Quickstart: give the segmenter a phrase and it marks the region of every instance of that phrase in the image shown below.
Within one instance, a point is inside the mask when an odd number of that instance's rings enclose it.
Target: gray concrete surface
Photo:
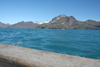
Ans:
[[[22,47],[14,46],[10,45],[0,44],[0,67],[100,67],[100,60],[91,59],[79,57],[62,54],[59,54],[50,52],[42,51],[39,50],[26,48]]]

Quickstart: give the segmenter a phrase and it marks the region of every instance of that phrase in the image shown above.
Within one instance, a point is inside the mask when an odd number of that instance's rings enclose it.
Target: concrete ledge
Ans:
[[[0,44],[0,67],[100,67],[100,60],[91,59],[79,57],[72,56],[63,54],[59,54],[50,52],[43,51],[32,49],[22,47],[14,46],[10,45]]]

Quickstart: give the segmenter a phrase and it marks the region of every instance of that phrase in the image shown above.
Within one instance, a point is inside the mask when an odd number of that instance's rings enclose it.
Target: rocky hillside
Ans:
[[[9,26],[9,28],[34,28],[39,25],[31,21],[27,22],[21,21],[23,22],[19,22],[13,25]]]
[[[56,17],[52,19],[53,20],[48,23],[45,23],[38,26],[37,28],[44,28],[57,29],[100,29],[100,22],[97,22],[92,20],[88,20],[84,22],[76,20],[73,16],[69,16],[71,17],[64,15],[60,15]]]
[[[9,24],[5,24],[1,22],[0,23],[0,28],[5,28],[11,26]]]

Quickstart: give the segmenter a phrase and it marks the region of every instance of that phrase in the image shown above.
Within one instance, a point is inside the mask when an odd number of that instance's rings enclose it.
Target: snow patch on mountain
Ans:
[[[41,22],[37,21],[34,23],[38,24],[49,23],[49,21],[45,21]]]

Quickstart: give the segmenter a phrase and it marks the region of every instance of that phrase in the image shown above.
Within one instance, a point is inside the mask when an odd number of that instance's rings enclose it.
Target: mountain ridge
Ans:
[[[56,17],[55,17],[50,21],[40,22],[36,22],[36,23],[32,21],[25,22],[23,21],[17,23],[12,25],[8,24],[3,24],[5,23],[0,22],[0,28],[35,28],[39,29],[39,28],[43,29],[47,28],[48,29],[100,29],[100,22],[93,20],[89,20],[91,19],[84,21],[80,21],[73,17],[73,16],[60,15]]]

